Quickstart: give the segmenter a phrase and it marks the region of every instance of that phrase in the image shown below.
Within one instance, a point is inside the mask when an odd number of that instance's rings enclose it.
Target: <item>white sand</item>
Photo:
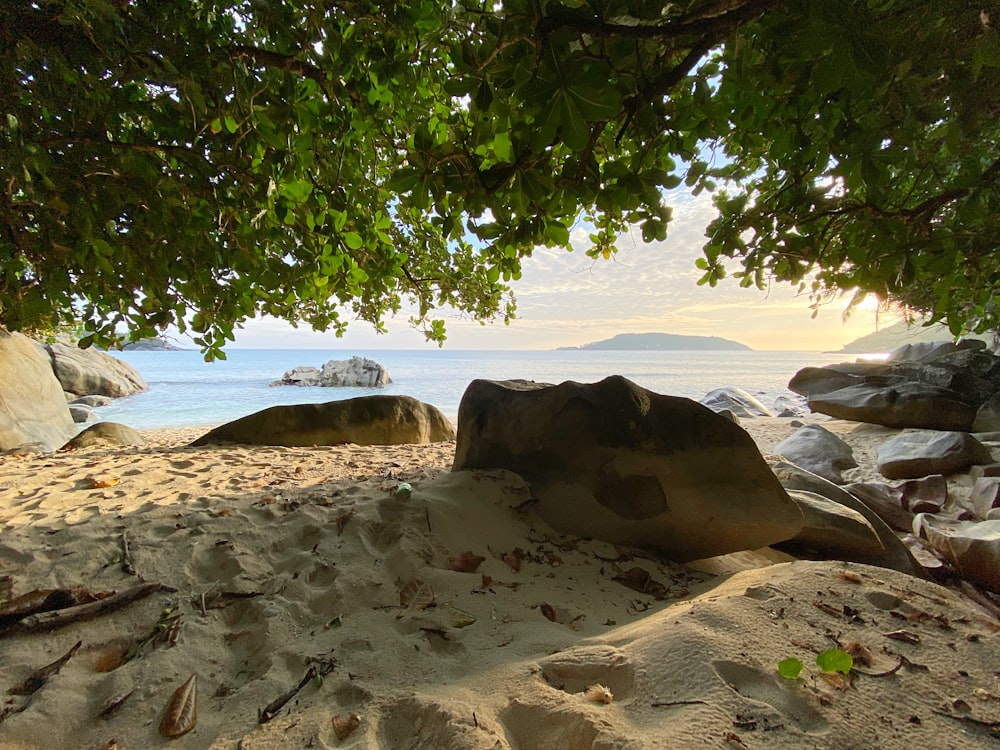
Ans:
[[[762,566],[771,560],[754,552],[699,566],[701,570],[751,569],[719,577],[600,542],[561,537],[532,515],[527,488],[514,474],[449,471],[455,445],[332,448],[197,448],[183,446],[204,430],[160,431],[143,448],[0,457],[0,576],[9,576],[14,596],[41,588],[84,586],[95,592],[124,591],[144,580],[170,587],[114,611],[48,631],[0,634],[0,709],[21,707],[29,700],[6,692],[82,640],[80,650],[0,730],[0,748],[353,748],[431,749],[604,750],[643,748],[996,748],[987,723],[1000,721],[1000,640],[997,621],[973,602],[945,588],[886,570],[829,561]],[[178,739],[166,740],[157,731],[174,690],[197,674],[197,728]],[[898,670],[881,678],[855,672],[850,680],[830,678],[814,664],[816,652],[850,645],[870,653],[869,674]],[[854,479],[874,479],[874,445],[893,431],[823,420],[850,443],[863,466],[849,475]],[[333,669],[310,682],[267,723],[258,723],[258,711],[300,682],[311,663]],[[765,453],[794,430],[787,420],[751,420],[746,426]],[[140,649],[140,655],[112,670],[131,643],[172,622],[177,629],[172,644]],[[641,593],[613,579],[639,567],[662,586]],[[807,665],[799,681],[785,680],[777,674],[777,662],[794,656]],[[137,576],[122,570],[122,536],[127,536]],[[98,715],[113,699],[132,693],[109,719]],[[336,734],[356,713],[358,726],[345,740]],[[402,481],[414,487],[409,498],[392,493]],[[967,493],[968,477],[952,478],[955,491]]]

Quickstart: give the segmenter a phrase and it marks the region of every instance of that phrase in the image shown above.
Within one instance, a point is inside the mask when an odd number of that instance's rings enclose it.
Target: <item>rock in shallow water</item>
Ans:
[[[295,386],[348,387],[377,388],[393,383],[387,371],[381,364],[367,358],[355,356],[348,360],[330,360],[319,369],[309,366],[296,367],[284,374],[282,378],[271,383],[271,386],[291,385]]]

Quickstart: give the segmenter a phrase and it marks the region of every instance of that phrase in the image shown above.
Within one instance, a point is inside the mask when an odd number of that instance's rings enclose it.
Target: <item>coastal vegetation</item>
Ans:
[[[631,227],[647,242],[664,239],[670,223],[669,190],[712,191],[719,216],[707,227],[700,281],[714,286],[729,273],[748,286],[787,281],[811,293],[816,304],[841,291],[901,304],[959,332],[997,327],[1000,146],[1000,20],[968,0],[693,0],[677,3],[612,0],[508,0],[502,3],[257,1],[15,0],[0,6],[0,327],[30,331],[82,320],[87,330],[80,344],[153,336],[170,324],[192,332],[208,358],[219,356],[241,322],[260,313],[340,333],[352,317],[376,325],[406,306],[431,341],[443,342],[447,332],[434,310],[450,307],[480,320],[510,320],[517,310],[509,287],[521,276],[521,260],[538,247],[580,247],[594,258],[612,258],[621,233]]]

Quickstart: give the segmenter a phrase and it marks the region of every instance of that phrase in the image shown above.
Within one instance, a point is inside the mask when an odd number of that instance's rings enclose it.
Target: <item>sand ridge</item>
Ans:
[[[992,747],[1000,714],[1000,654],[997,622],[987,611],[951,590],[886,570],[838,562],[792,561],[778,554],[747,553],[686,567],[636,551],[556,534],[534,515],[525,482],[508,472],[449,472],[455,444],[333,448],[185,447],[202,429],[148,432],[146,447],[0,457],[0,573],[15,596],[35,589],[83,586],[95,592],[124,591],[146,580],[166,587],[114,611],[51,630],[0,635],[0,709],[27,706],[0,723],[0,747],[23,748],[425,748],[722,748]],[[197,726],[178,739],[162,739],[157,729],[173,693],[197,674]],[[878,431],[832,420],[825,422],[861,452],[855,478],[869,478]],[[848,679],[824,674],[814,663],[816,653],[835,646],[869,654]],[[764,453],[794,430],[788,420],[762,419],[744,423]],[[71,650],[82,645],[34,696],[8,695],[7,690]],[[796,656],[807,666],[798,681],[778,677],[777,662]],[[306,677],[310,678],[283,706],[266,711]]]

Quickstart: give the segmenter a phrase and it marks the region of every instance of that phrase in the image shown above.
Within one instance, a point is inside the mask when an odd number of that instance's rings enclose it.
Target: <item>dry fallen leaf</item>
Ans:
[[[159,733],[163,736],[169,738],[180,737],[195,728],[197,721],[197,674],[192,674],[190,678],[174,692],[165,712],[159,727]]]
[[[667,598],[668,590],[661,582],[653,578],[650,573],[641,567],[635,566],[618,576],[614,576],[613,580],[627,587],[660,600]]]
[[[352,509],[341,514],[334,520],[338,530],[338,535],[342,534],[343,530],[354,514],[354,510]]]
[[[120,482],[120,477],[110,474],[92,475],[87,476],[84,480],[87,489],[111,488]]]
[[[842,649],[851,656],[855,664],[868,667],[872,665],[873,661],[873,654],[869,648],[855,641],[850,641]]]
[[[427,609],[435,605],[435,600],[433,591],[430,585],[418,579],[413,579],[400,589],[400,605],[409,609],[422,610]]]
[[[97,673],[108,673],[120,667],[125,661],[126,657],[134,644],[133,640],[128,638],[118,638],[97,646],[93,658],[94,668]]]
[[[837,690],[844,691],[848,690],[851,685],[851,680],[849,676],[838,672],[821,672],[818,676]]]
[[[472,551],[467,551],[455,556],[448,557],[447,564],[447,568],[452,571],[467,573],[475,572],[478,567],[486,558],[478,555],[475,555]]]
[[[508,553],[503,554],[502,558],[504,563],[508,565],[513,572],[520,572],[525,555],[523,550],[519,547]]]

